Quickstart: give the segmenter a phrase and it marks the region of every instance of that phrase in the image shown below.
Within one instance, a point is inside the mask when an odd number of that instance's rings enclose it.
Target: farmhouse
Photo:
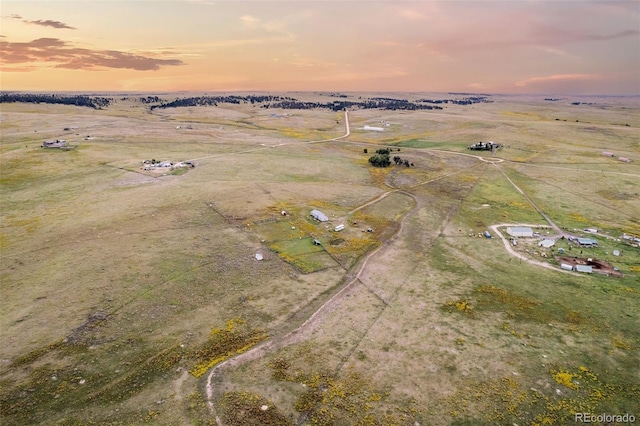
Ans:
[[[593,247],[598,245],[597,241],[593,239],[587,238],[578,238],[577,240],[579,245],[585,247]]]
[[[479,142],[475,144],[468,146],[468,149],[473,150],[495,151],[494,150],[502,147],[502,145],[498,143],[491,141],[487,141],[489,142]]]
[[[507,233],[512,236],[515,237],[531,237],[533,236],[533,232],[532,228],[528,227],[508,227],[507,229]]]
[[[325,222],[329,220],[327,216],[323,213],[318,210],[315,209],[310,212],[311,216],[315,219],[322,222]]]
[[[553,247],[555,245],[555,241],[550,239],[543,239],[539,244],[540,247],[547,248]]]
[[[56,140],[54,141],[44,141],[42,145],[43,148],[67,148],[68,146],[66,140]]]

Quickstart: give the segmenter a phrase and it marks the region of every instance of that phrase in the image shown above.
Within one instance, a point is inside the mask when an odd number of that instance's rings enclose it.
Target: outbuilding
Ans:
[[[322,222],[325,222],[329,220],[328,216],[318,210],[315,209],[310,212],[311,216],[315,219]]]
[[[573,270],[573,266],[565,263],[561,263],[560,267],[562,268],[560,269],[571,271]]]
[[[580,246],[587,247],[593,247],[598,245],[597,241],[593,239],[587,238],[578,238],[577,240],[580,245]]]
[[[539,244],[540,247],[547,248],[553,247],[555,245],[555,241],[550,239],[543,239]]]
[[[588,265],[576,265],[575,267],[575,271],[585,273],[592,273],[592,266]]]
[[[344,230],[345,226],[344,224],[341,224],[339,225],[334,228],[335,233],[336,232],[338,232]]]
[[[515,237],[531,237],[533,236],[533,232],[532,228],[528,227],[508,227],[507,229],[507,233],[512,236]]]

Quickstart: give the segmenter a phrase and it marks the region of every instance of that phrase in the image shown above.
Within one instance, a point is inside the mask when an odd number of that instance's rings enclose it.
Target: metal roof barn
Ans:
[[[578,243],[582,246],[595,246],[598,244],[596,240],[588,238],[578,238]]]
[[[533,232],[532,228],[528,227],[508,227],[507,229],[507,233],[512,236],[517,237],[531,237],[533,236]]]
[[[592,273],[592,266],[588,265],[576,265],[574,269],[578,272],[588,273]]]
[[[310,213],[313,218],[322,222],[325,222],[329,220],[328,216],[318,210],[314,209]]]

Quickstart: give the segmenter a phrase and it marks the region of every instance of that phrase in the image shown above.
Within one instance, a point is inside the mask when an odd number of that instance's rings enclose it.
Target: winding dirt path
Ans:
[[[210,410],[215,417],[218,425],[222,426],[222,422],[216,414],[213,399],[214,388],[213,380],[223,369],[240,365],[246,362],[255,360],[274,350],[280,349],[303,340],[305,332],[314,328],[339,304],[344,296],[360,282],[361,275],[365,271],[370,259],[383,249],[392,244],[403,231],[406,218],[415,210],[418,205],[416,197],[412,194],[402,190],[396,189],[385,192],[380,196],[364,204],[354,211],[376,202],[391,193],[398,192],[410,197],[414,202],[414,207],[404,215],[396,232],[378,247],[366,255],[359,265],[358,271],[354,277],[329,299],[325,302],[302,324],[294,330],[277,339],[267,341],[243,353],[228,359],[212,367],[207,377],[206,389],[207,403]]]
[[[268,149],[291,145],[312,144],[316,143],[336,141],[348,137],[350,134],[350,127],[348,114],[348,110],[345,110],[345,123],[346,129],[345,134],[332,138],[325,139],[312,141],[300,142],[285,142],[274,145],[263,145],[258,148],[254,148],[240,151],[221,154],[216,154],[192,159],[183,161],[197,161],[210,158],[215,158],[233,155],[257,152]]]

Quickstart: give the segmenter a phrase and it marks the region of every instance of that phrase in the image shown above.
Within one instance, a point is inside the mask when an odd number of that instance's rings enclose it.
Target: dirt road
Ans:
[[[543,267],[557,271],[574,275],[580,275],[569,271],[564,270],[556,267],[548,263],[534,260],[520,254],[514,250],[509,241],[499,230],[498,228],[503,227],[519,226],[532,227],[543,227],[548,228],[549,226],[544,225],[522,224],[514,224],[502,223],[500,224],[491,225],[490,228],[494,233],[500,237],[508,253],[517,258],[527,263]]]

